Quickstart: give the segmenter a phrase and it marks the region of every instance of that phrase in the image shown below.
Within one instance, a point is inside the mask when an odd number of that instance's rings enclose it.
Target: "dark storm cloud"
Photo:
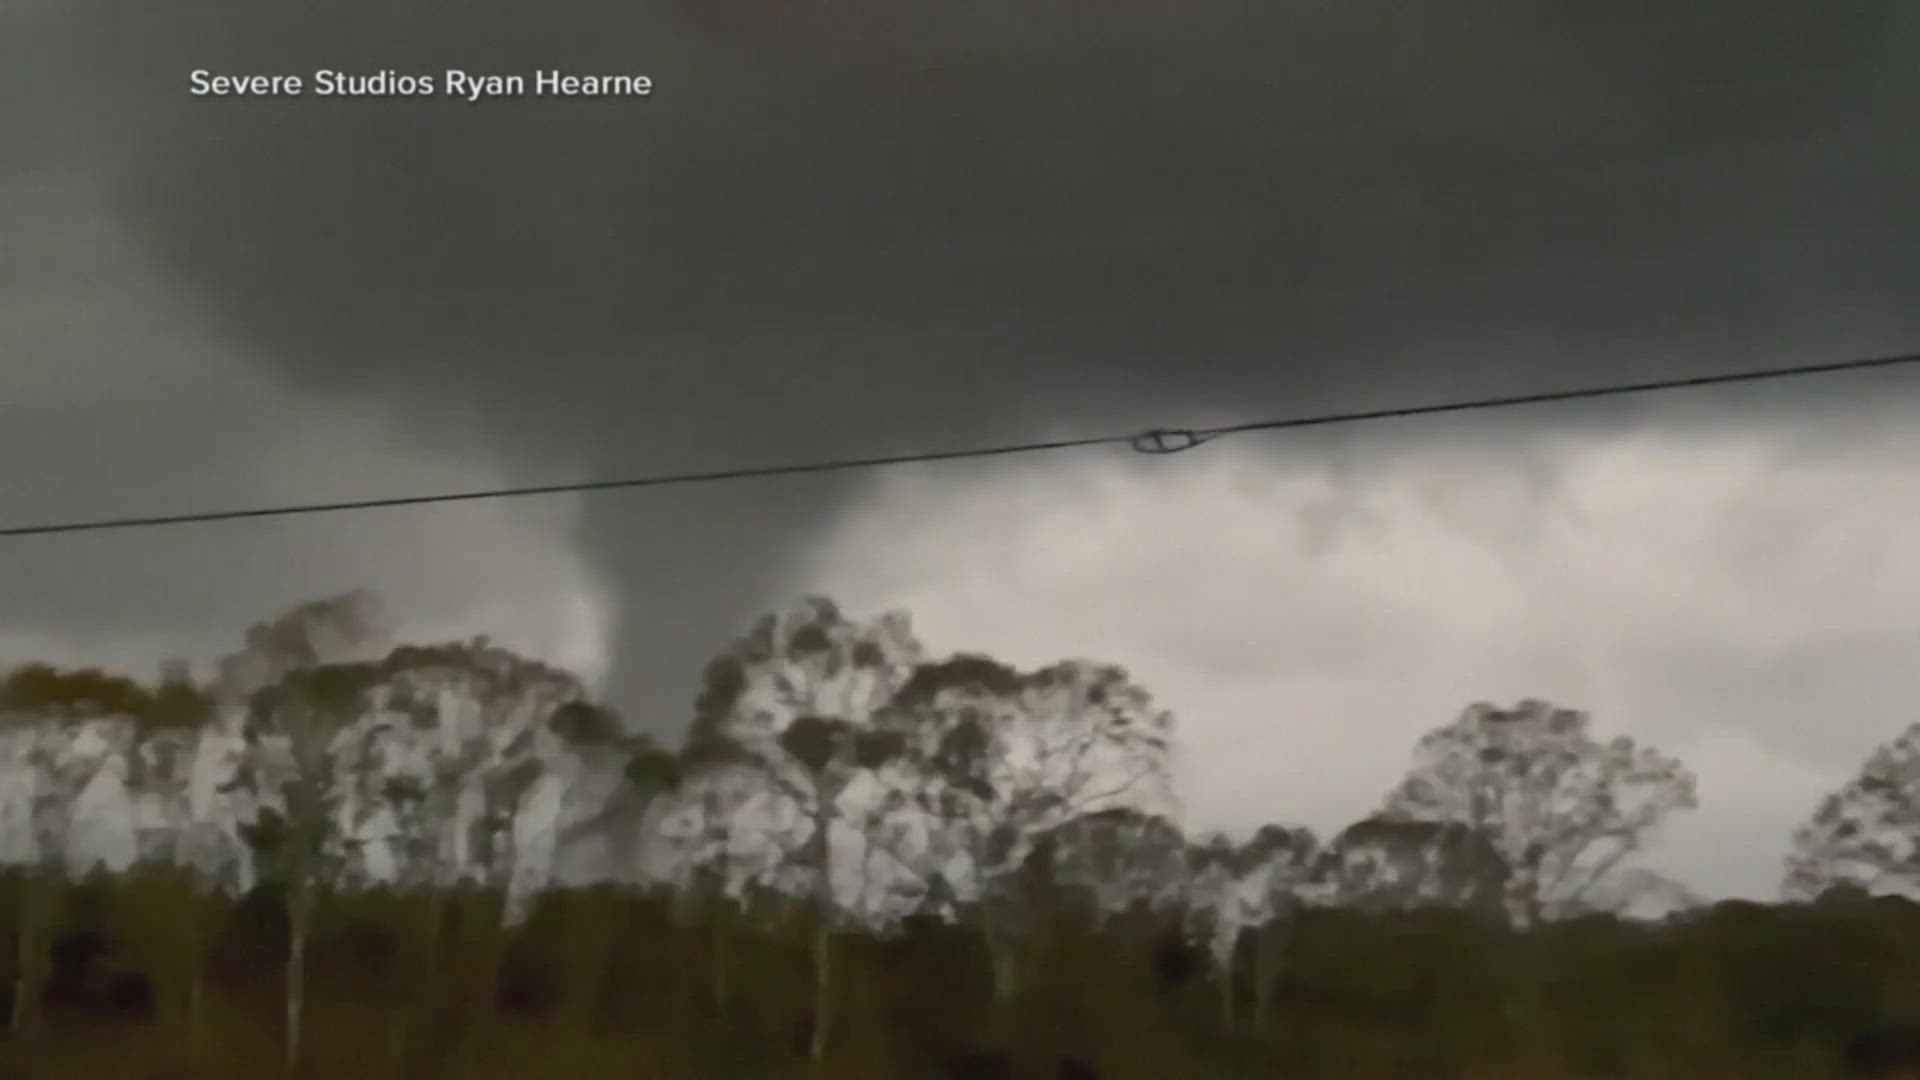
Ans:
[[[1910,293],[1885,275],[1915,214],[1916,155],[1900,107],[1913,53],[1882,5],[1842,4],[1652,17],[1610,5],[1587,16],[1500,16],[1486,4],[1230,4],[1178,16],[1139,4],[1098,12],[1046,4],[999,16],[840,1],[813,14],[724,19],[697,5],[479,15],[467,5],[346,4],[299,10],[192,4],[102,17],[89,37],[104,47],[85,78],[105,88],[121,210],[153,245],[289,362],[350,387],[369,377],[486,380],[578,410],[578,385],[619,390],[603,415],[684,421],[752,440],[786,428],[818,445],[823,403],[855,423],[910,429],[964,410],[995,418],[1032,391],[1046,416],[1091,380],[1210,394],[1355,382],[1319,367],[1352,363],[1343,343],[1441,349],[1503,344],[1588,365],[1607,344],[1751,342],[1826,347],[1833,307],[1795,304],[1788,290],[1884,301]],[[652,103],[208,102],[185,95],[188,67],[302,72],[325,64],[351,70],[647,69],[661,84]],[[952,400],[959,368],[975,402]]]
[[[8,524],[284,501],[290,498],[495,485],[514,478],[495,456],[422,448],[376,406],[314,400],[255,364],[160,282],[153,268],[99,213],[86,188],[14,183],[0,191],[0,234],[8,239],[0,302],[0,512]],[[293,603],[363,585],[380,589],[406,632],[443,637],[485,632],[596,675],[606,669],[608,616],[603,589],[575,550],[576,501],[555,499],[368,517],[285,518],[240,528],[209,527],[14,538],[0,559],[0,670],[25,660],[98,664],[145,674],[163,657],[206,661],[232,647],[245,626]]]
[[[73,3],[21,7],[46,105],[5,114],[48,146],[74,138],[110,214],[262,360],[309,388],[411,402],[425,431],[469,431],[532,462],[586,456],[606,474],[954,444],[975,438],[1410,399],[1895,350],[1913,344],[1920,275],[1920,144],[1911,138],[1920,38],[1911,8],[1858,0],[1790,5],[1538,3],[899,4],[846,0],[776,11],[725,2],[505,7],[365,0],[319,5]],[[679,679],[781,579],[785,555],[833,513],[841,484],[747,485],[594,504],[586,535],[624,585],[628,685]],[[658,82],[649,102],[210,101],[187,95],[189,70],[645,71]]]

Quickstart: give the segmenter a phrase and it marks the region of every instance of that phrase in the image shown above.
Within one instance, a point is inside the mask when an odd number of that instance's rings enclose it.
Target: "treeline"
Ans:
[[[1477,704],[1417,742],[1409,771],[1369,816],[1329,838],[1276,822],[1242,837],[1190,835],[1179,825],[1175,718],[1120,666],[1077,658],[1025,671],[978,653],[931,655],[901,613],[860,622],[821,598],[766,616],[713,659],[678,748],[636,734],[571,674],[481,640],[427,645],[393,642],[374,598],[354,593],[305,605],[257,627],[203,679],[175,664],[154,681],[27,663],[0,680],[0,863],[7,867],[8,1055],[15,1068],[200,1076],[481,1076],[541,1073],[566,1054],[573,1072],[637,1075],[1039,1076],[1452,1075],[1759,1075],[1737,1046],[1766,979],[1723,980],[1725,933],[1840,995],[1767,1046],[1781,1075],[1816,1075],[1840,1033],[1894,1010],[1874,972],[1905,947],[1903,919],[1865,902],[1692,917],[1685,889],[1634,865],[1667,818],[1697,805],[1694,777],[1681,763],[1625,737],[1598,738],[1587,714],[1530,699],[1511,709]],[[1899,882],[1920,816],[1909,812],[1917,733],[1886,747],[1796,835],[1787,888],[1810,897],[1851,881]],[[1625,1012],[1581,1020],[1607,986]],[[1856,939],[1873,945],[1855,966],[1843,950]],[[1614,919],[1669,914],[1660,926]]]
[[[808,1058],[813,1010],[811,929],[804,913],[747,921],[741,912],[686,912],[665,896],[614,886],[544,893],[522,925],[500,931],[483,896],[466,892],[438,898],[379,890],[330,898],[312,929],[305,1076],[349,1078],[661,1077],[1054,1078],[1241,1080],[1250,1077],[1437,1080],[1498,1077],[1803,1078],[1877,1074],[1864,1067],[1890,1017],[1920,1016],[1920,906],[1839,895],[1817,904],[1768,907],[1728,902],[1657,926],[1592,915],[1523,932],[1476,914],[1440,909],[1397,913],[1310,909],[1287,925],[1288,962],[1269,987],[1255,985],[1252,963],[1229,986],[1182,930],[1179,913],[1144,909],[1096,919],[1091,898],[1063,902],[1026,947],[1033,974],[1012,1002],[996,1003],[980,938],[964,920],[913,917],[889,935],[843,930],[834,936],[833,1050],[817,1068]],[[279,1003],[290,931],[284,898],[270,884],[235,899],[195,893],[150,872],[69,884],[60,899],[41,1028],[30,1047],[4,1046],[10,1077],[253,1078],[280,1072],[286,1019]],[[205,965],[198,1021],[184,1009],[189,962]],[[196,954],[172,930],[192,923],[212,927]],[[454,909],[437,939],[425,935],[436,901]],[[1237,1000],[1234,1020],[1221,1009],[1223,989]],[[17,877],[0,902],[19,903]]]

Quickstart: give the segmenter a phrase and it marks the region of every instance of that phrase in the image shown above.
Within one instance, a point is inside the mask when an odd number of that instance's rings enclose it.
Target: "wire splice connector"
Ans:
[[[1207,437],[1188,429],[1171,429],[1157,428],[1134,435],[1129,440],[1131,447],[1135,452],[1160,455],[1176,453],[1191,449],[1207,441]]]

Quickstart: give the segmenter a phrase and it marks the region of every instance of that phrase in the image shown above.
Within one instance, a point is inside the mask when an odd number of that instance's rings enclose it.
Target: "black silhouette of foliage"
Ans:
[[[690,752],[697,760],[720,752],[722,744],[731,742],[720,728],[746,686],[746,673],[743,661],[738,655],[725,654],[709,662],[703,674],[702,684],[695,703],[694,716],[685,742]]]
[[[195,683],[180,665],[170,665],[157,685],[151,688],[131,678],[91,668],[65,670],[44,664],[26,664],[12,670],[0,684],[0,715],[33,716],[54,713],[76,717],[118,717],[131,721],[143,731],[192,730],[210,721],[217,709],[212,695]]]
[[[289,671],[275,682],[254,692],[249,699],[248,717],[250,730],[257,731],[269,724],[282,709],[297,708],[336,718],[352,717],[363,707],[369,693],[383,677],[381,666],[374,663],[338,663]]]
[[[672,753],[660,749],[642,737],[626,763],[624,774],[627,780],[646,793],[658,793],[672,791],[678,787],[684,774],[682,762]]]
[[[1001,662],[981,654],[960,654],[941,662],[918,665],[896,696],[895,704],[899,709],[908,710],[927,705],[939,691],[951,689],[968,689],[987,695],[1009,695],[1018,691],[1021,681],[1020,672]]]
[[[821,773],[837,760],[851,733],[846,722],[838,719],[804,715],[792,721],[779,736],[779,744],[786,753],[810,772]]]
[[[1329,844],[1320,858],[1319,878],[1331,885],[1342,904],[1366,910],[1392,911],[1432,906],[1463,908],[1493,914],[1502,912],[1509,869],[1498,847],[1483,832],[1463,823],[1414,821],[1377,815],[1348,827]]]
[[[152,694],[134,680],[92,668],[62,670],[46,664],[28,664],[14,669],[0,685],[0,708],[23,711],[62,710],[83,715],[143,715],[151,706]]]
[[[211,721],[217,713],[217,705],[212,693],[194,683],[189,673],[180,666],[165,674],[153,693],[146,709],[141,715],[147,726],[158,729],[195,729]]]
[[[809,624],[799,628],[791,635],[788,648],[791,654],[800,655],[825,651],[831,648],[831,639],[824,627],[817,624]]]
[[[585,701],[573,701],[562,705],[555,710],[548,722],[549,729],[568,742],[584,746],[612,746],[620,743],[625,739],[624,727],[618,715],[611,710]]]

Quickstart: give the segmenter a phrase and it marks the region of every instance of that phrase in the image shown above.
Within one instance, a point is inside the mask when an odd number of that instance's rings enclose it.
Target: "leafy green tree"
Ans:
[[[45,925],[60,885],[103,869],[122,873],[137,864],[194,880],[183,850],[191,817],[190,778],[200,736],[213,714],[213,701],[181,665],[168,666],[156,686],[93,669],[63,670],[44,665],[30,665],[14,670],[0,689],[0,711],[9,715],[8,764],[24,772],[25,820],[9,831],[34,850],[23,866],[19,932],[21,984],[14,995],[17,1019],[28,1026],[38,995],[31,988],[40,977]],[[168,938],[179,946],[165,951],[179,961],[156,973],[166,1013],[184,1010],[189,1047],[198,1010],[198,960],[204,956],[205,927],[197,923],[172,928]]]
[[[1413,770],[1387,797],[1380,816],[1390,820],[1462,824],[1489,838],[1506,864],[1509,915],[1523,925],[1584,910],[1595,888],[1638,852],[1671,814],[1697,806],[1695,777],[1680,762],[1622,736],[1603,743],[1593,738],[1589,715],[1530,699],[1509,710],[1480,703],[1469,708],[1453,723],[1430,733],[1417,744]]]
[[[1120,820],[1144,820],[1173,809],[1170,760],[1173,718],[1119,667],[1080,660],[1065,661],[1025,674],[981,654],[965,654],[918,666],[880,718],[880,725],[904,739],[913,771],[902,782],[921,809],[935,817],[952,847],[964,858],[965,891],[975,900],[992,967],[995,1000],[1003,1004],[1016,994],[1019,942],[1030,921],[1019,888],[1022,868],[1039,838],[1079,821],[1087,830],[1081,854],[1088,856]],[[1108,811],[1122,815],[1108,822],[1096,816]]]
[[[651,830],[642,833],[641,870],[643,880],[662,883],[674,895],[674,909],[683,924],[703,924],[708,934],[708,988],[716,1015],[727,1015],[732,997],[736,926],[755,885],[775,877],[780,865],[801,843],[784,821],[754,811],[776,796],[762,771],[740,763],[697,763],[677,755],[674,765],[680,776],[674,791],[660,798],[661,811]]]
[[[1872,752],[1854,778],[1822,800],[1808,821],[1794,831],[1781,892],[1791,899],[1810,900],[1837,886],[1854,885],[1873,891],[1920,895],[1920,724],[1916,724]]]
[[[1497,845],[1482,831],[1461,822],[1436,822],[1377,816],[1353,824],[1336,836],[1321,853],[1307,896],[1314,902],[1376,913],[1407,911],[1426,907],[1458,908],[1494,915],[1503,914],[1509,869]]]
[[[134,738],[128,755],[127,786],[133,797],[135,814],[136,862],[185,867],[194,863],[192,827],[195,815],[192,781],[203,735],[218,717],[218,705],[211,691],[195,682],[190,671],[184,664],[172,664],[163,669],[162,678],[142,711],[135,717]]]
[[[164,960],[154,978],[162,1017],[179,1016],[185,1058],[191,1073],[200,1059],[205,1006],[205,968],[223,906],[215,898],[236,888],[234,850],[213,840],[204,824],[196,820],[193,783],[204,740],[218,716],[217,702],[210,690],[197,683],[184,663],[167,665],[145,708],[136,718],[125,780],[134,811],[136,878],[176,921],[163,934],[151,934],[149,949]]]
[[[93,669],[63,670],[44,665],[28,665],[13,670],[0,685],[0,767],[10,774],[9,793],[14,793],[0,827],[7,840],[6,860],[17,872],[16,980],[10,1028],[18,1034],[34,1029],[40,982],[45,973],[46,932],[57,893],[80,858],[72,842],[82,794],[115,758],[136,718],[150,706],[151,694],[134,680]]]
[[[229,788],[247,794],[254,810],[241,827],[263,876],[280,887],[287,909],[290,931],[286,973],[285,1068],[290,1077],[301,1068],[308,943],[316,906],[323,891],[343,883],[358,840],[356,823],[343,818],[348,792],[339,746],[368,712],[368,693],[380,674],[375,664],[357,663],[295,669],[253,695],[244,730],[248,753]]]
[[[392,637],[382,602],[368,590],[355,590],[306,602],[248,629],[242,647],[218,661],[214,684],[218,697],[227,702],[245,702],[257,691],[278,684],[287,674],[324,665],[374,659],[386,652]]]
[[[1234,1026],[1238,963],[1241,943],[1251,934],[1254,946],[1254,1017],[1261,1023],[1270,1013],[1270,997],[1279,972],[1294,912],[1310,889],[1319,863],[1320,846],[1310,830],[1269,825],[1261,827],[1245,844],[1236,845],[1224,835],[1209,836],[1189,845],[1187,899],[1190,931],[1205,943],[1219,979],[1224,1024]]]
[[[832,934],[843,910],[835,885],[842,861],[843,800],[862,782],[869,782],[904,749],[898,737],[875,726],[874,719],[906,680],[923,651],[904,615],[890,614],[865,624],[848,620],[830,600],[810,597],[790,610],[768,615],[709,666],[688,741],[688,756],[700,767],[746,766],[758,772],[803,825],[804,842],[784,862],[798,870],[812,901],[814,990],[809,1055],[816,1063],[824,1059],[833,1024]]]
[[[212,689],[220,710],[236,718],[235,728],[205,741],[202,754],[218,761],[221,810],[235,821],[235,841],[246,849],[238,884],[265,878],[281,885],[293,931],[288,959],[286,1067],[290,1075],[299,1068],[307,938],[318,887],[345,866],[346,854],[336,815],[343,794],[336,781],[333,741],[359,717],[365,690],[374,683],[378,670],[370,661],[385,650],[389,634],[381,604],[369,591],[353,591],[306,602],[249,629],[241,648],[218,661]]]
[[[1078,815],[1045,833],[1056,883],[1083,892],[1095,917],[1127,912],[1140,906],[1169,911],[1185,902],[1188,887],[1187,842],[1179,827],[1167,818],[1131,807],[1111,807]]]
[[[591,794],[588,799],[599,809],[562,827],[554,850],[559,851],[621,829],[623,820],[630,816],[644,823],[655,802],[671,798],[679,783],[679,763],[676,756],[659,748],[645,735],[626,735],[622,722],[611,710],[578,702],[560,707],[550,724],[575,752],[590,757],[617,756],[621,762],[616,789],[609,795]],[[570,913],[562,938],[568,960],[563,966],[564,1014],[578,1031],[592,1033],[609,983],[616,980],[613,957],[623,915],[632,913],[632,906],[605,873],[611,868],[603,861],[592,881],[560,882],[559,900]],[[608,846],[595,843],[596,854],[612,850]],[[575,781],[583,790],[596,785]]]
[[[421,898],[416,960],[397,969],[402,991],[417,1031],[431,1032],[441,993],[440,972],[455,889],[476,884],[494,912],[485,926],[474,928],[470,947],[485,955],[486,997],[466,1003],[471,1013],[457,1057],[472,1071],[509,927],[519,922],[551,878],[558,804],[569,796],[569,751],[588,747],[617,756],[623,739],[617,718],[586,703],[586,689],[575,675],[478,639],[472,641],[398,646],[373,665],[362,712],[337,745],[342,781],[341,817],[353,830],[346,881],[389,883],[408,896]],[[395,1057],[405,1057],[409,1042],[402,1024],[389,1046]]]

